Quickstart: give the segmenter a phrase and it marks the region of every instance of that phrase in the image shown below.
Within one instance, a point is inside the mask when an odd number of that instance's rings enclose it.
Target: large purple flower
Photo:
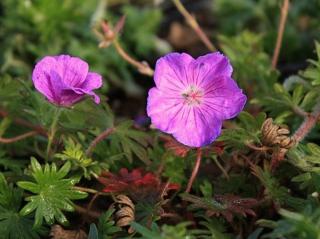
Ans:
[[[231,77],[232,73],[232,67],[227,58],[217,52],[194,59],[187,54],[171,53],[159,59],[156,64],[155,74],[154,79],[156,86],[149,91],[147,110],[148,116],[151,118],[153,125],[164,132],[171,134],[180,142],[191,147],[199,147],[207,145],[214,141],[221,134],[222,121],[228,119],[235,117],[243,108],[246,102],[246,97],[239,88],[236,83]]]
[[[32,77],[35,88],[45,96],[48,100],[50,102],[56,105],[67,107],[71,106],[82,99],[86,95],[92,96],[97,104],[100,102],[99,96],[94,93],[93,90],[102,87],[102,76],[93,72],[89,72],[89,67],[86,62],[77,57],[72,57],[68,55],[61,55],[59,56],[46,56],[37,63],[33,71]]]

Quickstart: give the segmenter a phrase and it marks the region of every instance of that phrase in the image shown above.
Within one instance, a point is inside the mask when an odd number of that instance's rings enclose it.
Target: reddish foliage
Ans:
[[[192,148],[189,147],[180,143],[170,136],[162,136],[161,138],[165,143],[164,145],[166,149],[167,149],[173,152],[176,156],[183,157],[183,158],[186,157],[188,153]]]
[[[162,139],[165,143],[164,145],[166,149],[167,149],[173,152],[176,156],[183,157],[183,158],[187,156],[187,155],[193,148],[187,146],[180,143],[170,136],[161,136],[161,141]],[[219,156],[220,155],[222,155],[224,151],[224,142],[214,142],[214,143],[207,147],[203,148],[203,150],[204,154],[208,156],[212,153],[213,153]]]
[[[162,183],[160,178],[152,173],[148,172],[144,173],[142,169],[135,169],[130,172],[125,168],[121,168],[118,174],[114,174],[109,172],[103,172],[98,179],[98,181],[106,186],[103,190],[105,192],[110,192],[118,194],[126,194],[130,196],[133,200],[138,201],[142,200],[153,201],[158,201],[171,190],[175,190],[179,189],[179,185],[171,183]]]
[[[217,141],[213,143],[206,148],[205,147],[204,154],[204,155],[209,156],[213,153],[214,154],[219,156],[223,154],[224,152],[224,142],[218,141]]]

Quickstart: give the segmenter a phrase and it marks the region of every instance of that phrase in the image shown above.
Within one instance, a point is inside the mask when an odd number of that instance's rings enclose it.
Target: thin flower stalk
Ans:
[[[147,62],[140,62],[136,60],[127,53],[123,48],[117,39],[116,38],[113,42],[115,48],[121,57],[130,64],[137,68],[138,71],[142,74],[149,76],[153,76],[154,72],[152,68],[149,66]]]
[[[52,123],[50,129],[48,133],[48,142],[46,152],[47,159],[50,159],[51,149],[53,141],[57,131],[58,122],[61,112],[61,108],[56,108],[56,109]]]
[[[229,180],[230,177],[229,177],[228,173],[220,163],[218,159],[216,158],[218,157],[212,157],[215,163],[221,171],[223,174],[225,178]]]
[[[187,187],[185,191],[187,193],[189,193],[190,192],[194,181],[198,173],[200,166],[201,162],[202,152],[201,148],[198,148],[197,151],[197,155],[195,164],[190,178],[188,182]]]
[[[90,144],[87,150],[86,149],[86,154],[89,158],[90,157],[93,151],[97,144],[106,138],[110,135],[115,131],[115,128],[113,127],[111,128],[109,128],[104,131],[95,138]]]
[[[216,49],[212,43],[204,32],[201,28],[197,21],[196,21],[195,17],[190,14],[181,2],[180,0],[172,0],[178,10],[184,17],[189,25],[194,31],[207,48],[212,52],[216,50]]]
[[[106,21],[102,21],[100,25],[101,25],[102,32],[100,32],[96,29],[92,29],[100,41],[99,46],[101,48],[106,48],[113,44],[116,50],[121,57],[127,62],[132,65],[142,74],[149,76],[153,76],[154,72],[152,68],[149,66],[147,62],[141,62],[135,59],[127,53],[121,45],[117,38],[121,31],[124,25],[125,21],[125,15],[124,17],[123,15],[113,28],[110,23]]]
[[[281,8],[281,14],[280,19],[277,36],[276,43],[272,59],[272,68],[274,68],[275,69],[277,65],[282,43],[283,36],[285,28],[287,17],[289,9],[289,4],[290,6],[289,0],[284,0],[283,4]]]
[[[320,116],[320,111],[316,111],[309,115],[310,116],[305,117],[305,119],[301,125],[297,130],[292,137],[296,140],[296,143],[298,143],[303,140],[310,131],[314,128],[316,124],[319,120]]]
[[[25,133],[18,136],[17,136],[10,138],[6,138],[0,137],[0,143],[7,144],[13,143],[30,137],[37,135],[39,133],[36,131],[32,131]]]

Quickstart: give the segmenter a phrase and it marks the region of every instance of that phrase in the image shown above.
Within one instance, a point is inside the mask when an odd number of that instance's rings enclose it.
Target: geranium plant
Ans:
[[[0,8],[0,239],[78,238],[103,239],[114,238],[183,239],[189,238],[248,239],[320,239],[320,147],[319,143],[320,95],[320,46],[318,42],[320,23],[319,3],[315,0],[306,1],[232,0],[184,1],[102,1],[71,0],[61,1],[46,0],[36,1],[1,0]]]

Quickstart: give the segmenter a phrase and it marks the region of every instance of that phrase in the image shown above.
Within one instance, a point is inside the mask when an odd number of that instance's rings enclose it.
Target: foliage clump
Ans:
[[[285,0],[239,1],[224,0],[185,2],[185,7],[180,0],[164,1],[103,1],[67,0],[62,2],[49,0],[1,0],[0,8],[0,239],[20,239],[60,238],[69,235],[93,239],[127,238],[182,239],[188,238],[219,239],[244,238],[294,239],[299,238],[320,239],[320,137],[319,130],[320,108],[320,81],[319,2],[315,0],[305,1],[292,0],[286,21],[279,60],[276,65],[272,58],[279,35],[275,30],[283,17]],[[220,118],[215,141],[197,148],[187,146],[174,138],[155,129],[156,124],[151,124],[145,110],[147,89],[151,89],[156,60],[172,51],[184,51],[196,57],[208,51],[203,47],[216,45],[233,68],[233,77],[248,99],[244,109],[235,119]],[[95,87],[95,93],[78,84],[77,64],[63,66],[73,84],[66,86],[54,75],[58,69],[51,67],[48,75],[55,80],[56,85],[40,85],[56,95],[38,93],[33,87],[32,70],[39,60],[48,55],[53,55],[68,54],[82,58],[90,65],[90,73],[95,72],[103,77],[103,86]],[[197,104],[202,92],[194,90],[193,85],[182,95],[191,104]],[[195,130],[185,137],[186,142],[193,142],[209,132]],[[59,94],[69,98],[70,90],[76,99],[65,104],[57,101]],[[170,127],[169,134],[173,133],[176,121],[165,118]],[[179,129],[183,135],[191,126],[183,123]],[[175,40],[188,35],[180,49]],[[157,116],[162,119],[171,115],[163,111]],[[177,23],[180,12],[187,22]],[[221,115],[226,114],[225,105],[219,105]],[[231,97],[222,90],[220,97]],[[159,98],[166,99],[171,95],[164,94]],[[89,97],[96,96],[96,100],[96,105]],[[211,17],[217,20],[212,26]],[[48,95],[55,99],[48,102]],[[156,99],[152,104],[159,106]]]

